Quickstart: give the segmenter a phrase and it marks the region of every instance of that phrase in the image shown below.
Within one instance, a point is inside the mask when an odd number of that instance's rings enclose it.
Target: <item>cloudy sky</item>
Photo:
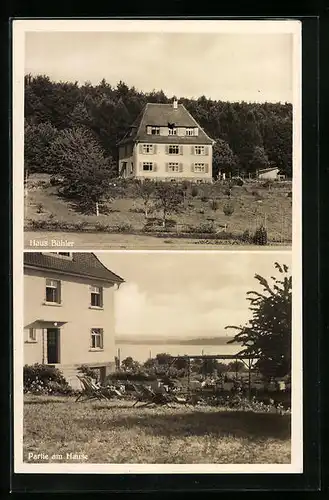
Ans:
[[[204,95],[209,98],[231,101],[292,102],[292,59],[293,37],[290,33],[269,33],[199,33],[101,32],[60,32],[41,31],[25,33],[25,73],[38,74],[45,74],[54,80],[99,83],[103,78],[114,87],[120,80],[145,92],[162,89],[168,96],[196,98]]]
[[[232,253],[189,253],[156,252],[146,253],[116,252],[104,253],[95,253],[104,265],[123,278],[125,282],[116,293],[116,329],[118,335],[128,335],[177,336],[181,337],[198,336],[232,335],[232,331],[224,330],[225,326],[229,324],[237,325],[246,323],[250,316],[245,293],[250,290],[262,291],[254,277],[255,273],[268,277],[278,274],[273,265],[277,261],[290,267],[291,261],[290,252]]]

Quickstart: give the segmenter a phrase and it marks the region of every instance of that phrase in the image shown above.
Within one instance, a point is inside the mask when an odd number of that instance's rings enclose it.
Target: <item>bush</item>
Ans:
[[[230,203],[226,203],[223,208],[223,213],[227,216],[231,216],[233,213],[234,212],[234,208],[232,204]]]
[[[124,223],[117,225],[114,229],[119,232],[123,232],[122,233],[131,231],[132,229],[132,225],[128,223]]]
[[[91,368],[87,365],[82,365],[78,367],[78,371],[82,374],[96,381],[98,381],[98,376],[96,372]]]
[[[193,198],[197,196],[198,194],[198,188],[195,186],[193,186],[191,190],[191,195]]]
[[[70,394],[74,391],[69,385],[60,370],[51,366],[37,363],[33,365],[25,365],[23,369],[23,377],[24,385],[23,387],[24,393],[41,394]]]
[[[261,227],[257,228],[254,234],[253,240],[254,244],[259,245],[266,245],[268,240],[266,228],[263,226],[259,226]]]
[[[30,220],[29,222],[31,226],[31,228],[35,230],[39,230],[46,229],[48,224],[48,221],[46,220]]]
[[[37,213],[43,213],[44,211],[44,207],[42,203],[38,203],[36,206],[37,209]]]
[[[219,207],[217,200],[212,200],[210,204],[210,206],[213,211],[217,211]]]
[[[241,186],[239,187],[243,186],[244,182],[242,178],[238,177],[234,177],[233,179],[232,177],[232,184],[236,186]]]
[[[251,235],[249,230],[245,230],[243,234],[242,235],[242,241],[246,242],[248,243],[252,241],[252,235]]]
[[[202,195],[204,196],[200,196],[202,197],[200,198],[202,202],[208,202],[209,199],[208,196]]]
[[[94,227],[95,227],[96,232],[97,231],[102,232],[108,231],[109,227],[108,224],[104,223],[99,221],[100,222],[96,222]]]

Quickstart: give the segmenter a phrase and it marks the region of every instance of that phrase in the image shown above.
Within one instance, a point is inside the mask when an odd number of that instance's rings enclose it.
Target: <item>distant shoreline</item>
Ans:
[[[226,345],[234,337],[211,337],[203,338],[181,339],[174,339],[168,338],[164,339],[144,338],[143,339],[139,338],[127,337],[123,338],[117,337],[116,340],[116,344],[125,345],[123,344],[144,345],[193,345],[198,346],[213,345]]]

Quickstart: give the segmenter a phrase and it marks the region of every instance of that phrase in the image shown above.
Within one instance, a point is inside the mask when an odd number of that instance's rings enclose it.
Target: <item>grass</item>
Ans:
[[[163,407],[147,408],[131,407],[131,401],[95,402],[75,403],[75,399],[71,397],[37,396],[27,395],[24,401],[24,460],[28,462],[28,453],[47,453],[49,458],[46,462],[65,462],[66,453],[83,454],[87,456],[84,463],[144,463],[163,464],[167,463],[272,464],[290,463],[290,416],[271,413],[261,413],[227,410],[210,407],[188,407],[178,406],[174,408]],[[63,459],[51,458],[55,454],[62,454]],[[46,461],[40,460],[32,460],[41,463]]]
[[[241,234],[246,230],[253,233],[258,225],[263,221],[266,213],[266,224],[270,240],[279,242],[281,238],[291,241],[291,230],[292,216],[291,199],[287,196],[291,189],[291,182],[275,183],[271,189],[255,182],[247,182],[241,187],[233,187],[231,202],[235,211],[229,216],[224,216],[223,209],[228,200],[225,194],[225,187],[219,184],[207,185],[198,188],[198,197],[193,197],[189,193],[184,210],[174,217],[183,225],[196,227],[208,223],[207,219],[214,218],[215,228],[227,223],[227,231]],[[44,174],[32,174],[29,179],[29,186],[28,195],[25,200],[25,218],[31,220],[41,220],[46,219],[52,214],[58,221],[66,223],[84,222],[90,224],[104,224],[112,226],[119,226],[127,223],[132,227],[132,231],[141,231],[145,223],[145,218],[142,209],[143,205],[142,200],[132,196],[128,189],[126,195],[114,199],[110,206],[112,212],[107,215],[84,215],[77,212],[75,208],[57,194],[57,187],[49,185],[49,178]],[[217,210],[211,210],[215,199]]]

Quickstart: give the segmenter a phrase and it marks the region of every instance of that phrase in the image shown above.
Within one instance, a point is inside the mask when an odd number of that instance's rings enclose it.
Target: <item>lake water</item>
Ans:
[[[173,356],[177,355],[191,355],[189,356],[198,355],[233,355],[240,351],[241,347],[238,345],[208,345],[202,346],[202,345],[158,344],[154,345],[146,344],[124,344],[116,343],[116,357],[119,354],[121,361],[126,358],[131,356],[135,360],[142,363],[151,357],[154,358],[159,353],[166,353]],[[229,363],[231,360],[222,360],[220,361]]]

